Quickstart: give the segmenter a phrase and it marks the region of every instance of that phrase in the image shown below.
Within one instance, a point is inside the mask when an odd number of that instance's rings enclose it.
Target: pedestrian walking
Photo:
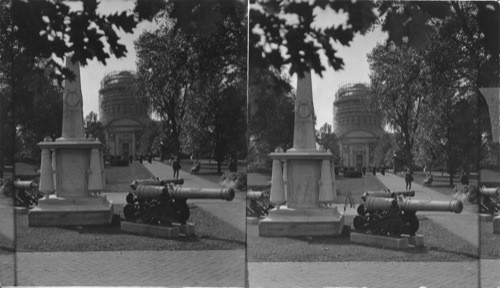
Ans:
[[[363,167],[362,170],[364,176],[366,173],[366,167]]]
[[[376,167],[373,167],[373,168],[372,172],[375,177],[376,174]]]
[[[412,175],[410,170],[408,170],[405,174],[404,176],[406,184],[406,190],[410,191],[411,189],[411,183],[414,179]]]
[[[177,156],[174,161],[173,164],[173,168],[174,172],[173,175],[174,179],[178,179],[179,175],[179,170],[181,169],[180,160],[179,156]]]

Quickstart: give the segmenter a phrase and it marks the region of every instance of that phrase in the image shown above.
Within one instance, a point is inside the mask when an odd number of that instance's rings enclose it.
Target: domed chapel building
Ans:
[[[108,151],[110,155],[121,156],[135,155],[138,150],[138,141],[141,135],[145,125],[149,120],[147,105],[138,100],[135,96],[133,87],[134,75],[132,71],[119,71],[109,73],[103,78],[99,92],[99,98],[100,120],[105,128],[107,141]]]
[[[374,111],[368,110],[366,103],[368,95],[368,85],[360,83],[343,85],[335,95],[335,99],[333,104],[334,118],[334,132],[340,141],[340,150],[344,167],[359,169],[363,167],[371,167],[373,158],[372,154],[378,140],[384,133],[382,122],[382,118]]]

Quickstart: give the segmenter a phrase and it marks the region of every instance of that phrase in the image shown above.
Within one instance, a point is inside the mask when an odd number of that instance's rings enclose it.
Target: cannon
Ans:
[[[136,222],[159,225],[169,226],[174,222],[184,224],[189,219],[190,211],[186,201],[189,199],[220,199],[230,201],[234,199],[235,193],[232,188],[210,189],[212,188],[184,188],[171,184],[163,186],[155,186],[137,185],[134,192],[129,193],[126,197],[127,204],[124,207],[123,212],[126,220]]]
[[[23,181],[19,180],[14,181],[14,205],[18,207],[25,207],[36,206],[38,203],[38,199],[42,198],[43,194],[40,193],[38,189],[38,184],[32,180]]]
[[[184,180],[183,178],[177,179],[163,179],[161,180],[157,178],[152,178],[148,179],[137,179],[132,181],[130,185],[130,186],[133,190],[137,189],[135,188],[140,185],[145,186],[164,186],[169,184],[180,185],[184,184]]]
[[[353,220],[354,229],[359,232],[366,232],[370,231],[373,234],[382,235],[399,236],[402,234],[415,235],[419,227],[419,221],[416,215],[416,211],[447,211],[456,213],[460,213],[463,209],[463,205],[460,200],[448,201],[434,201],[414,200],[401,197],[392,198],[374,197],[368,197],[361,209],[358,207],[358,214]]]
[[[499,213],[500,209],[500,188],[489,188],[483,187],[479,189],[479,193],[480,199],[479,198],[480,209],[480,213],[485,213],[493,215]]]
[[[263,191],[248,191],[247,194],[247,202],[246,213],[247,217],[259,217],[263,216],[268,215],[268,210],[274,208],[270,203],[269,199],[270,197],[269,192]]]

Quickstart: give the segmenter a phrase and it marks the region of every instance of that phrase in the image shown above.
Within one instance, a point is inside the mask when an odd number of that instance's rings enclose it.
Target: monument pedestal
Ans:
[[[289,208],[285,206],[281,206],[280,209],[273,209],[269,211],[269,216],[266,218],[261,220],[259,224],[259,235],[268,237],[277,236],[339,236],[342,232],[344,225],[344,218],[342,214],[338,212],[335,207],[331,208],[297,209]]]
[[[105,196],[80,197],[76,198],[60,198],[53,195],[47,199],[40,199],[37,206],[29,211],[28,220],[30,226],[57,226],[80,225],[107,225],[111,222],[113,215],[113,207],[112,202],[107,200]]]

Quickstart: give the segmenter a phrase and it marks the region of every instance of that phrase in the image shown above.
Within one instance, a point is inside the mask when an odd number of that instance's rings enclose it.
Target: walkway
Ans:
[[[237,250],[169,251],[113,251],[83,252],[17,253],[17,284],[24,286],[166,286],[232,286],[240,287],[245,285],[245,249]],[[245,194],[238,193],[232,202],[220,200],[188,200],[193,203],[240,230],[245,232]],[[208,188],[221,188],[219,186],[200,178],[181,171],[179,176],[185,179],[184,187]],[[163,179],[173,174],[170,166],[157,162],[143,164],[155,175]],[[104,193],[114,204],[124,204],[126,193]]]
[[[0,198],[0,236],[14,242],[14,224],[12,202],[12,198]],[[4,250],[0,251],[0,286],[4,285],[5,286],[13,285],[15,276],[14,267],[15,263],[15,257],[14,253],[10,253]],[[4,248],[12,248],[12,244],[7,247],[1,247]]]

